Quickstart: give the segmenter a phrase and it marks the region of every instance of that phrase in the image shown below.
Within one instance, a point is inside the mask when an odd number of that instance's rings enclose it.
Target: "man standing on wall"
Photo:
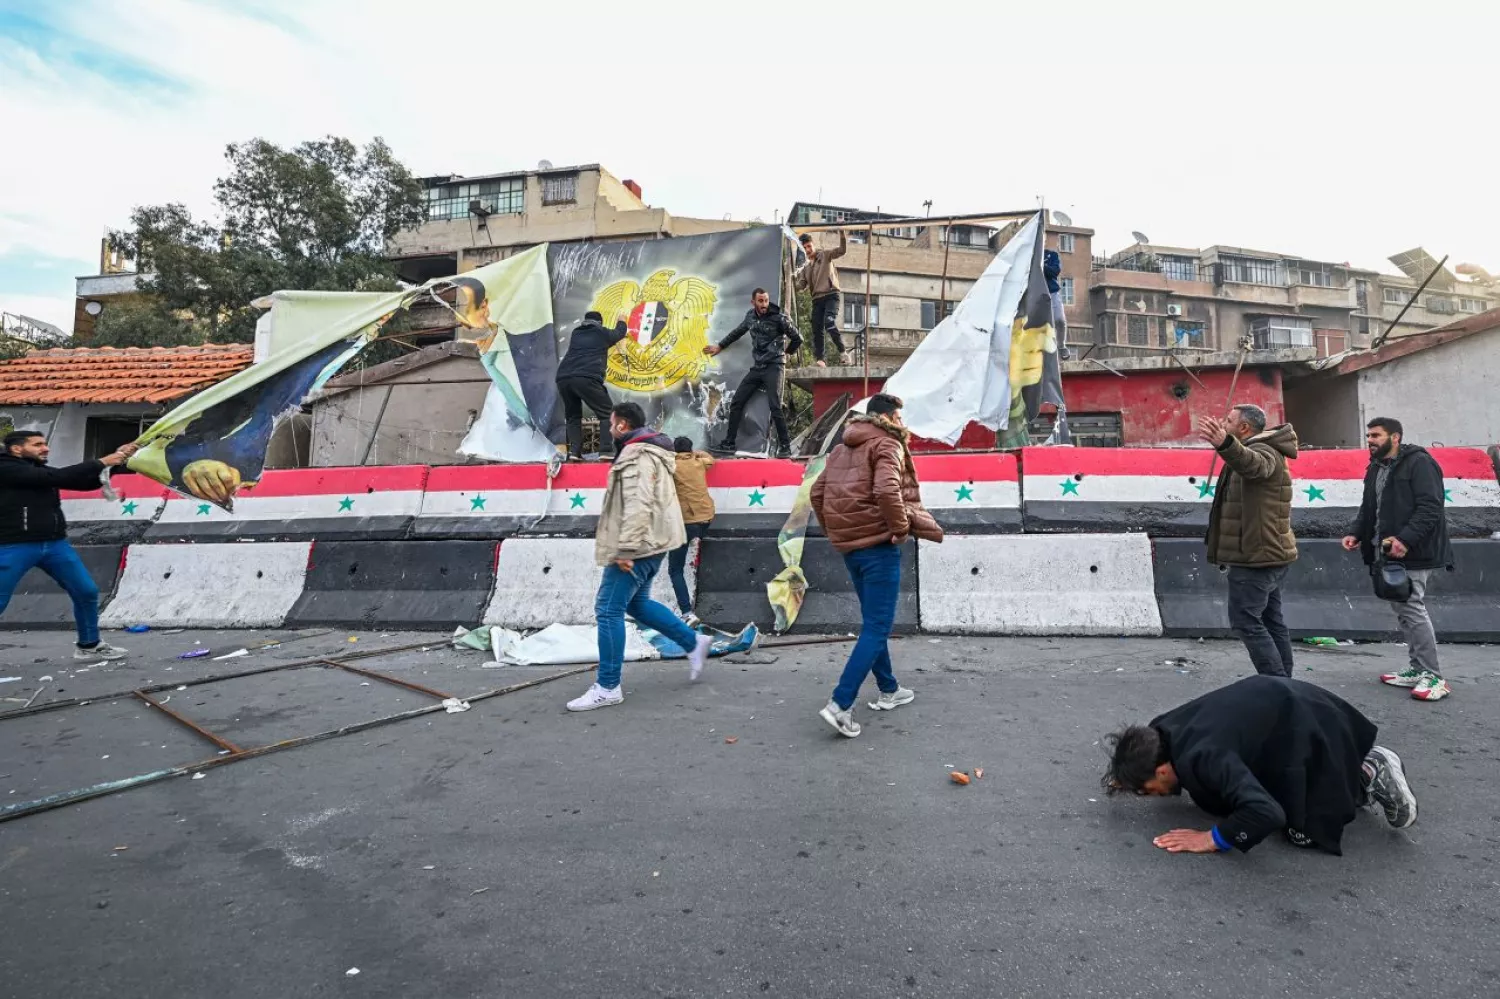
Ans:
[[[847,253],[847,235],[842,229],[839,233],[839,244],[836,249],[819,251],[811,233],[805,233],[799,238],[808,261],[795,272],[795,288],[808,290],[812,298],[811,322],[815,363],[818,367],[825,367],[825,336],[831,341],[838,353],[840,363],[847,363],[846,349],[839,330],[841,291],[837,270],[833,262]]]
[[[1347,551],[1361,550],[1365,563],[1374,569],[1378,552],[1404,565],[1412,590],[1406,602],[1392,602],[1403,638],[1409,649],[1409,668],[1381,676],[1382,683],[1412,689],[1412,698],[1432,702],[1448,696],[1452,690],[1440,672],[1435,632],[1424,602],[1432,571],[1453,566],[1454,555],[1446,524],[1443,470],[1423,447],[1402,443],[1403,425],[1394,418],[1380,417],[1369,421],[1366,438],[1371,458],[1365,477],[1362,502],[1357,519],[1342,543]]]
[[[864,679],[873,671],[880,695],[868,705],[875,710],[892,710],[914,700],[914,692],[901,686],[894,675],[888,644],[897,608],[901,570],[900,546],[910,535],[939,544],[945,535],[933,516],[921,504],[919,487],[908,445],[910,431],[901,423],[901,399],[881,392],[869,400],[866,414],[853,414],[811,492],[811,505],[832,546],[842,554],[861,608],[862,626],[840,680],[820,716],[842,736],[854,738],[862,731],[851,712]]]
[[[1292,677],[1293,659],[1290,637],[1282,615],[1282,589],[1289,567],[1299,556],[1291,524],[1292,480],[1286,462],[1298,456],[1298,440],[1290,423],[1267,429],[1265,411],[1254,405],[1235,406],[1224,421],[1207,416],[1200,421],[1199,435],[1216,449],[1225,465],[1215,487],[1206,540],[1208,562],[1228,567],[1228,610],[1231,628],[1241,637],[1259,674]]]
[[[782,388],[786,354],[800,349],[802,340],[795,326],[777,305],[771,303],[766,289],[756,288],[752,296],[752,307],[738,325],[718,343],[705,346],[702,351],[709,356],[715,356],[748,332],[752,343],[752,366],[733,393],[725,439],[716,450],[735,453],[737,433],[746,407],[757,392],[764,390],[767,396],[771,419],[778,441],[776,456],[782,458],[791,457],[790,439],[782,404]]]
[[[665,636],[688,651],[691,679],[699,677],[713,639],[695,632],[665,606],[650,599],[651,586],[665,554],[681,546],[686,538],[674,482],[675,457],[673,440],[647,426],[641,406],[627,401],[613,407],[609,427],[618,444],[596,530],[596,561],[603,569],[596,601],[599,666],[595,683],[581,696],[567,703],[570,711],[586,711],[622,703],[621,679],[625,642],[624,614]]]
[[[605,385],[608,351],[628,334],[627,324],[620,320],[612,330],[603,326],[601,313],[590,310],[571,335],[567,352],[558,365],[555,380],[564,411],[569,459],[582,460],[582,409],[586,403],[599,420],[599,454],[606,456],[612,453],[608,430],[611,413],[612,402]]]
[[[17,585],[28,570],[38,567],[54,579],[72,598],[78,639],[73,658],[84,663],[123,659],[127,652],[99,640],[99,589],[66,537],[66,523],[61,507],[60,490],[89,491],[98,488],[103,468],[121,466],[138,448],[128,444],[101,459],[56,469],[47,466],[49,448],[45,438],[37,432],[19,431],[5,435],[0,460],[0,615],[4,612]]]

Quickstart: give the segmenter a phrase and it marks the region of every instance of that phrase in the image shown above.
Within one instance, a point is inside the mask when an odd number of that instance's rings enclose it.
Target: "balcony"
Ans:
[[[139,290],[138,283],[142,278],[149,280],[153,275],[143,275],[130,272],[123,273],[81,276],[76,278],[76,297],[86,299],[94,299],[133,294]]]

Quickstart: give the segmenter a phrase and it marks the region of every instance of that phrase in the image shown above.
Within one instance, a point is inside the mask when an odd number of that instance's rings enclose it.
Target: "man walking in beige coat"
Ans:
[[[623,703],[623,693],[620,686],[625,644],[625,615],[658,632],[688,651],[691,679],[699,676],[713,639],[696,632],[664,606],[650,598],[651,585],[666,554],[685,543],[686,534],[674,483],[675,455],[673,440],[647,426],[643,410],[637,403],[625,402],[611,408],[610,431],[617,445],[596,531],[596,563],[603,568],[596,601],[599,664],[595,683],[583,695],[567,703],[570,711],[585,711]]]

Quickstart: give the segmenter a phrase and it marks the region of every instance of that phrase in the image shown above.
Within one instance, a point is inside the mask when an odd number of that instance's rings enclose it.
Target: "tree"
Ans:
[[[143,301],[114,322],[104,321],[117,306],[101,315],[101,333],[120,340],[117,345],[252,341],[259,312],[250,303],[279,289],[332,290],[394,290],[395,271],[383,256],[385,240],[425,221],[422,187],[378,137],[362,150],[345,138],[330,137],[285,150],[261,138],[226,147],[229,173],[214,184],[219,221],[198,220],[181,204],[138,207],[132,214],[130,229],[111,233],[111,243],[136,261]]]
[[[138,297],[111,304],[99,315],[88,343],[89,347],[143,348],[202,344],[203,333],[194,320],[172,312],[151,295]]]

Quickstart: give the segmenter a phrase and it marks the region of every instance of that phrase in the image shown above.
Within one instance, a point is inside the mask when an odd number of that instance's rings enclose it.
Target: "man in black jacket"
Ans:
[[[0,464],[0,615],[4,612],[15,589],[26,572],[37,567],[52,577],[72,598],[78,637],[74,660],[92,662],[122,659],[126,652],[101,641],[98,629],[98,588],[67,538],[59,490],[89,491],[98,488],[103,468],[121,466],[137,448],[130,444],[104,458],[57,469],[46,466],[49,450],[45,437],[37,432],[17,431],[4,436]]]
[[[599,421],[599,454],[607,456],[613,453],[612,444],[608,429],[613,403],[605,385],[608,353],[629,332],[626,323],[620,320],[613,329],[604,328],[600,312],[590,311],[572,333],[567,352],[559,364],[555,376],[559,397],[563,402],[569,458],[576,460],[582,459],[582,409],[586,403]]]
[[[772,422],[778,441],[776,457],[790,457],[790,437],[783,410],[782,389],[786,352],[796,353],[803,343],[795,326],[777,305],[771,303],[766,289],[756,288],[752,296],[752,306],[741,323],[718,343],[705,346],[702,351],[709,356],[715,356],[748,332],[752,343],[752,366],[734,391],[725,438],[716,450],[732,454],[736,449],[737,433],[747,405],[758,391],[766,392]]]
[[[1104,739],[1112,758],[1102,783],[1110,795],[1124,791],[1156,796],[1174,795],[1186,790],[1197,806],[1221,819],[1209,830],[1176,829],[1156,837],[1153,844],[1170,852],[1208,853],[1249,850],[1274,832],[1283,831],[1291,844],[1341,854],[1342,830],[1372,798],[1393,828],[1407,828],[1417,819],[1417,805],[1397,754],[1374,743],[1378,728],[1349,703],[1319,686],[1287,678],[1257,675],[1205,694],[1143,725],[1131,726]]]
[[[1366,439],[1372,459],[1365,475],[1362,503],[1355,522],[1342,542],[1346,551],[1360,550],[1365,563],[1374,569],[1377,551],[1404,565],[1412,585],[1409,600],[1393,604],[1401,633],[1409,651],[1409,668],[1380,676],[1383,683],[1411,689],[1413,699],[1436,702],[1452,692],[1440,672],[1435,632],[1425,604],[1425,594],[1433,570],[1451,567],[1455,559],[1446,524],[1443,469],[1423,447],[1402,443],[1403,425],[1394,418],[1379,417],[1368,422]]]

